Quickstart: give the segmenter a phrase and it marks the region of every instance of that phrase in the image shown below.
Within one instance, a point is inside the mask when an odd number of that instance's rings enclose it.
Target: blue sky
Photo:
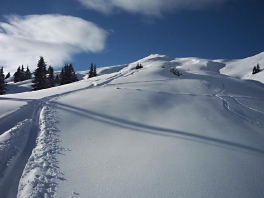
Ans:
[[[198,4],[196,0],[169,0],[165,1],[161,0],[49,0],[42,1],[30,0],[10,0],[0,4],[0,65],[4,66],[4,70],[13,72],[20,64],[29,65],[30,69],[34,71],[39,56],[44,56],[47,64],[58,68],[69,62],[73,63],[75,70],[87,70],[92,62],[99,67],[133,62],[152,53],[166,54],[175,57],[188,57],[192,56],[211,59],[232,59],[248,57],[264,51],[264,0],[200,0]]]

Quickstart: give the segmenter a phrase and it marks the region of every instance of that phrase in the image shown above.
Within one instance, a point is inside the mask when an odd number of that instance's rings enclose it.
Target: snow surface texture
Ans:
[[[255,63],[262,65],[264,53],[252,57],[237,61],[210,60],[195,58],[174,58],[163,55],[154,54],[128,65],[115,66],[98,69],[98,77],[87,79],[87,72],[80,72],[78,76],[84,80],[78,82],[35,92],[30,92],[30,81],[22,83],[28,92],[19,93],[22,89],[14,85],[9,94],[0,96],[0,103],[5,105],[0,110],[0,153],[1,157],[0,170],[0,197],[17,197],[21,198],[36,197],[203,197],[264,197],[264,129],[264,85],[256,81],[264,82],[263,71],[257,77],[249,76]],[[182,75],[178,76],[170,72],[172,67],[178,70]],[[143,69],[135,70],[137,63],[142,63]],[[241,80],[236,78],[258,80],[254,81]]]

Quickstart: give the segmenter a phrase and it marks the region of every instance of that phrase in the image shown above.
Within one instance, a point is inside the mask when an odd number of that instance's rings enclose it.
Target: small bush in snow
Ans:
[[[253,69],[252,73],[253,75],[260,72],[260,70],[261,72],[260,67],[258,63],[257,66],[254,66]]]
[[[142,65],[138,63],[136,67],[136,69],[140,69],[144,67]]]
[[[171,69],[170,67],[170,72],[178,76],[183,75],[178,71],[180,70],[175,69],[177,68],[172,67]]]

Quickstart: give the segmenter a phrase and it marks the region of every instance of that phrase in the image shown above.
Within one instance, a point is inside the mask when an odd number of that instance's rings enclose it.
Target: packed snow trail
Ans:
[[[54,197],[57,187],[56,180],[64,180],[63,174],[60,173],[57,160],[55,154],[63,154],[61,153],[68,150],[56,144],[60,141],[58,139],[60,131],[56,128],[57,118],[56,113],[54,110],[54,103],[53,101],[59,98],[63,98],[69,95],[76,94],[84,90],[95,88],[98,86],[106,86],[110,82],[124,75],[120,73],[116,74],[108,75],[111,77],[101,80],[97,80],[98,82],[91,81],[89,85],[83,88],[66,92],[42,99],[46,101],[41,110],[39,117],[39,133],[36,139],[36,146],[33,150],[28,162],[25,167],[19,184],[17,197]]]
[[[20,102],[21,100],[21,105],[20,109],[11,111],[11,113],[1,117],[0,122],[1,126],[0,131],[0,141],[2,136],[4,139],[0,143],[0,152],[1,156],[0,171],[1,176],[0,179],[0,197],[12,198],[17,196],[19,180],[33,150],[36,146],[36,140],[40,129],[41,123],[44,119],[40,119],[40,112],[47,111],[50,102],[53,98],[60,97],[74,93],[77,93],[82,90],[92,88],[98,84],[92,81],[82,88],[72,89],[67,89],[58,94],[55,94],[51,92],[51,96],[42,98],[40,93],[38,97],[31,99],[11,98],[11,102],[12,100]],[[109,79],[103,80],[97,79],[98,83],[102,86],[106,84],[119,76],[110,75]],[[10,97],[6,96],[1,100],[8,100]],[[32,92],[32,96],[33,95],[38,92]],[[49,130],[51,129],[45,128],[44,130]],[[48,116],[44,116],[46,120]],[[54,115],[51,112],[50,115]],[[14,109],[18,107],[15,106]]]
[[[8,140],[7,145],[3,144],[2,148],[6,151],[2,154],[1,158],[7,160],[3,162],[6,163],[8,162],[9,166],[4,168],[1,172],[4,173],[2,180],[1,178],[0,193],[1,197],[5,197],[9,198],[16,197],[18,191],[17,187],[21,176],[25,166],[32,151],[35,146],[35,141],[38,134],[38,128],[39,114],[42,104],[35,101],[33,101],[3,120],[7,123],[5,127],[13,125],[14,127],[10,129],[10,133],[15,134],[18,138],[12,137]],[[24,120],[17,123],[19,117]],[[12,117],[15,113],[16,117]],[[8,158],[4,158],[5,155]]]

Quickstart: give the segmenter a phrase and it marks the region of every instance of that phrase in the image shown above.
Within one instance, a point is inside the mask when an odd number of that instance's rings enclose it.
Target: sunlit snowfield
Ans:
[[[87,79],[86,72],[79,72],[79,79],[85,79],[75,83],[34,92],[30,92],[30,81],[18,84],[10,83],[10,94],[0,96],[0,134],[0,154],[1,158],[0,169],[0,197],[34,197],[177,197],[264,197],[264,191],[264,84],[264,71],[252,76],[252,67],[257,63],[264,66],[264,53],[246,59],[231,61],[218,60],[214,61],[196,58],[172,58],[167,56],[154,54],[130,64],[98,69],[98,77]],[[177,68],[182,75],[178,76],[170,72],[171,67]],[[143,69],[135,70],[137,63],[142,63]]]

